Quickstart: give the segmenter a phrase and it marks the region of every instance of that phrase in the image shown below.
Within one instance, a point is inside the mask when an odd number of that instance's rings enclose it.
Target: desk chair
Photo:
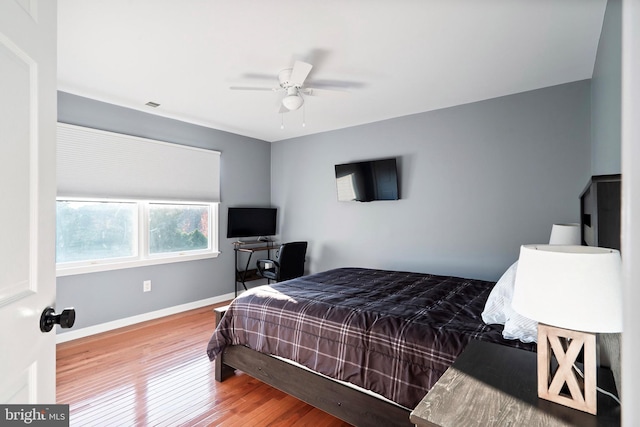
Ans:
[[[272,280],[278,282],[302,276],[304,275],[304,267],[307,245],[307,241],[301,242],[292,242],[283,244],[277,252],[275,260],[267,259],[261,259],[256,262],[258,273],[262,277],[267,278],[269,282]]]

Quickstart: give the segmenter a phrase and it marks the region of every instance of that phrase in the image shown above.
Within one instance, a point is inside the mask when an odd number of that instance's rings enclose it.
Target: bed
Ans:
[[[208,357],[216,362],[216,379],[222,381],[233,369],[238,369],[355,425],[363,426],[396,425],[410,425],[408,414],[462,351],[470,340],[477,339],[533,350],[535,345],[502,338],[502,325],[489,325],[482,321],[481,313],[494,286],[493,282],[427,274],[359,268],[340,268],[249,290],[233,301],[222,315],[207,348]]]

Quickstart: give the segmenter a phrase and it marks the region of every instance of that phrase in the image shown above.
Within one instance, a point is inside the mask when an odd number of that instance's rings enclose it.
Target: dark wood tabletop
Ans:
[[[598,415],[596,416],[538,398],[537,393],[537,354],[532,352],[477,340],[473,340],[425,397],[412,412],[409,419],[418,426],[456,427],[461,426],[527,426],[531,427],[570,426],[588,427],[593,426],[620,426],[620,405],[610,397],[598,392]],[[612,373],[609,369],[600,368],[598,374],[598,386],[617,395]]]

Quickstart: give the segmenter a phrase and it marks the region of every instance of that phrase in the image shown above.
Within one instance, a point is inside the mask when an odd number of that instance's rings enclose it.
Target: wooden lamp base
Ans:
[[[596,334],[570,330],[539,324],[537,349],[538,363],[538,397],[595,415],[597,410],[596,381],[597,368],[596,361]],[[584,378],[577,375],[574,366],[582,348],[584,360]],[[552,356],[555,356],[558,367],[554,369]]]

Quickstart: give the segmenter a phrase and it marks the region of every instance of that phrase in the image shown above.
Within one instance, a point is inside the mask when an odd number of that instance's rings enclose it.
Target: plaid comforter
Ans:
[[[415,273],[354,268],[341,268],[249,290],[233,301],[209,342],[207,352],[211,361],[228,345],[243,345],[264,353],[284,357],[330,377],[346,381],[375,392],[407,408],[413,408],[457,357],[472,338],[532,349],[531,345],[501,339],[502,326],[483,324],[481,313],[494,283],[483,281]]]

